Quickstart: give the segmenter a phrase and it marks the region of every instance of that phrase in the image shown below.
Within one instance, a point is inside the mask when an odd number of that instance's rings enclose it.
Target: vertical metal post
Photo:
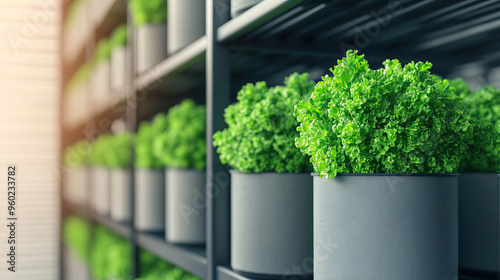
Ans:
[[[128,34],[127,38],[128,52],[127,57],[128,61],[127,74],[128,79],[127,86],[127,90],[125,98],[127,131],[134,133],[136,132],[137,112],[138,104],[131,104],[132,102],[136,102],[136,47],[137,44],[136,39],[136,30],[133,21],[133,15],[127,6],[127,20]],[[131,272],[131,279],[134,280],[140,276],[140,270],[139,249],[137,243],[137,234],[134,226],[135,222],[135,170],[134,166],[135,158],[135,148],[132,143],[130,148],[131,152],[131,162],[129,167],[130,173],[130,180],[132,188],[131,191],[131,199],[130,203],[131,207],[131,214],[130,229],[131,237],[130,239],[132,248],[131,253],[131,261],[132,265]]]
[[[208,265],[207,280],[216,280],[216,265],[228,264],[230,257],[230,221],[229,208],[230,204],[229,175],[224,167],[220,162],[218,155],[212,145],[212,136],[215,132],[224,128],[225,124],[223,116],[224,109],[230,104],[230,63],[228,50],[219,44],[217,37],[217,28],[229,19],[229,0],[206,0],[206,32],[207,40],[206,63],[206,95],[207,117],[207,187],[207,257]]]

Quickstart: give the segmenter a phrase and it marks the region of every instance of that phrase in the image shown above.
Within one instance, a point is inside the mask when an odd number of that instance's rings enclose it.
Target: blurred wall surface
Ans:
[[[58,169],[59,145],[59,44],[60,8],[63,0],[0,0],[0,280],[53,280],[59,278],[59,214]],[[9,181],[15,183],[15,199],[14,208],[9,209],[8,191]],[[9,176],[9,166],[16,166],[15,175]]]

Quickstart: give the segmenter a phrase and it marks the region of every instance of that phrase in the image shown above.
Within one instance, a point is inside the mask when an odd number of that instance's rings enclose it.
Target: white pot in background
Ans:
[[[164,231],[165,227],[165,179],[164,170],[148,169],[136,169],[135,178],[135,209],[134,218],[135,228],[140,231],[150,231],[159,232]]]
[[[104,167],[93,167],[92,170],[91,192],[90,201],[91,208],[95,211],[100,215],[105,216],[109,214],[110,204],[110,188],[109,175],[110,173],[108,169]]]
[[[137,27],[137,71],[141,73],[149,69],[157,64],[163,60],[167,57],[167,28],[166,24],[145,24]]]
[[[115,94],[122,94],[126,91],[127,85],[127,78],[129,66],[127,57],[128,51],[128,47],[125,45],[114,48],[111,55],[110,65],[110,74],[111,92]]]
[[[205,0],[168,0],[168,53],[171,54],[176,52],[188,45],[205,34]]]
[[[132,210],[131,204],[132,200],[132,185],[130,171],[129,169],[111,169],[110,172],[110,179],[111,197],[110,201],[111,205],[110,212],[111,219],[117,222],[122,222],[131,220]]]

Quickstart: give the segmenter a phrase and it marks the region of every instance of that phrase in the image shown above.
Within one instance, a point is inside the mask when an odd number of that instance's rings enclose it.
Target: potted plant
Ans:
[[[236,17],[249,9],[255,5],[262,1],[263,0],[231,0],[231,16],[232,18]]]
[[[68,82],[65,88],[64,105],[64,120],[66,124],[71,125],[78,123],[87,117],[88,109],[85,105],[87,103],[88,81],[89,81],[90,73],[91,68],[89,63],[86,63],[81,66],[71,78]]]
[[[128,30],[126,25],[121,25],[114,30],[111,36],[110,43],[111,54],[110,65],[110,71],[111,75],[110,80],[111,88],[114,93],[121,93],[123,96],[126,89],[128,77],[128,71],[130,68],[128,61],[128,55],[129,49],[127,45]]]
[[[135,196],[134,200],[135,206],[135,217],[134,221],[136,229],[143,231],[153,231],[160,232],[165,229],[165,181],[164,166],[160,160],[153,154],[153,144],[157,136],[163,133],[166,129],[167,122],[164,114],[157,114],[151,123],[144,122],[140,124],[136,138],[135,145],[136,158],[135,161]]]
[[[113,220],[119,222],[130,221],[132,213],[131,200],[132,202],[132,184],[130,170],[134,136],[129,133],[122,133],[111,138],[109,148],[107,161],[110,167],[110,215]]]
[[[459,94],[464,100],[469,113],[481,124],[479,132],[475,138],[469,153],[470,157],[464,160],[459,180],[459,267],[463,273],[499,277],[500,255],[499,231],[500,213],[499,203],[500,195],[500,142],[500,90],[489,85],[473,93],[462,79],[453,80],[452,85],[456,87]],[[488,133],[493,137],[488,137]]]
[[[447,80],[442,80],[430,73],[431,63],[413,62],[403,66],[396,60],[386,60],[382,69],[372,70],[363,56],[349,50],[346,55],[332,70],[333,77],[325,76],[318,83],[309,99],[296,105],[295,115],[300,123],[300,136],[295,143],[303,153],[309,155],[317,173],[314,178],[314,278],[322,279],[456,279],[458,270],[457,175],[459,164],[466,155],[473,128],[470,118],[464,114],[464,107]]]
[[[87,202],[87,175],[87,170],[88,158],[91,148],[90,143],[84,140],[77,143],[65,150],[64,157],[64,171],[63,176],[64,196],[66,200],[79,206],[84,206]]]
[[[188,45],[205,34],[205,14],[206,16],[205,4],[206,0],[192,0],[188,1],[184,0],[168,0],[168,43],[167,48],[169,54],[175,53],[184,47]]]
[[[312,269],[309,265],[298,271],[292,268],[312,260],[312,179],[310,175],[311,167],[307,159],[294,145],[294,140],[298,135],[296,128],[298,124],[293,117],[294,105],[307,96],[313,89],[315,83],[308,80],[308,74],[294,74],[285,79],[284,86],[268,88],[265,82],[244,85],[238,93],[238,102],[226,108],[224,115],[228,128],[215,134],[213,138],[222,163],[227,163],[232,167],[231,178],[231,265],[234,270],[249,276],[280,277],[287,274],[311,275]]]
[[[140,73],[145,71],[162,61],[167,57],[167,28],[166,24],[167,18],[167,0],[130,0],[129,4],[133,15],[134,23],[137,29],[137,56],[136,60],[137,70]]]
[[[111,54],[110,44],[108,38],[102,38],[98,43],[95,50],[94,54],[94,58],[92,62],[92,87],[93,99],[94,105],[100,105],[104,102],[106,102],[110,92],[110,63],[109,61]]]
[[[166,117],[166,130],[155,139],[154,150],[156,156],[166,168],[165,191],[166,211],[165,215],[166,240],[173,243],[196,244],[204,244],[206,239],[206,223],[205,200],[206,178],[205,170],[206,160],[206,111],[204,106],[196,106],[192,100],[188,99],[170,109]]]
[[[65,279],[88,279],[89,273],[87,266],[89,262],[89,247],[91,235],[90,226],[84,219],[76,216],[72,216],[65,219],[63,230],[63,238],[65,246],[64,267],[65,265]]]
[[[109,144],[110,135],[105,134],[100,136],[94,141],[90,155],[89,161],[91,166],[90,191],[90,206],[98,215],[106,216],[109,214],[110,204],[110,174],[107,161],[107,153],[109,150]]]

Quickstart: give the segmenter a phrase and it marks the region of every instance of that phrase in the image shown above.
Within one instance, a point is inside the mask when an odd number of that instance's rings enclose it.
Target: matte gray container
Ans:
[[[250,8],[262,1],[263,0],[231,0],[231,16],[232,18],[236,17],[242,13],[246,11]]]
[[[167,28],[166,24],[145,24],[137,27],[137,71],[141,73],[149,69],[164,60],[167,56]]]
[[[130,170],[128,169],[112,169],[110,172],[111,202],[110,213],[111,219],[117,222],[123,222],[131,220],[132,210],[131,204],[132,196],[132,186]]]
[[[312,176],[308,173],[291,174],[287,173],[261,173],[247,174],[231,170],[231,265],[234,270],[251,276],[278,277],[290,276],[295,274],[304,275],[312,275],[312,233],[313,208],[312,189]],[[298,266],[301,272],[296,272],[293,268]]]
[[[485,272],[499,275],[500,257],[500,244],[499,240],[500,236],[499,228],[500,224],[500,209],[499,205],[500,187],[500,174],[494,173],[461,173],[459,180],[459,264],[460,268],[476,272]]]
[[[166,204],[166,240],[173,243],[194,244],[204,244],[206,239],[206,197],[205,193],[206,185],[206,175],[204,171],[170,168],[166,170],[166,194],[165,198]]]
[[[167,45],[168,53],[171,54],[178,51],[204,35],[206,30],[205,25],[206,23],[205,18],[206,14],[205,9],[206,0],[168,0],[168,36]]]
[[[151,169],[136,169],[135,180],[135,213],[134,220],[135,228],[140,231],[160,232],[165,230],[165,174],[163,169],[159,170]]]
[[[354,279],[358,280],[443,279],[458,279],[458,206],[457,195],[458,175],[437,175],[357,174],[339,175],[332,179],[324,179],[314,175],[314,280],[337,280]]]

